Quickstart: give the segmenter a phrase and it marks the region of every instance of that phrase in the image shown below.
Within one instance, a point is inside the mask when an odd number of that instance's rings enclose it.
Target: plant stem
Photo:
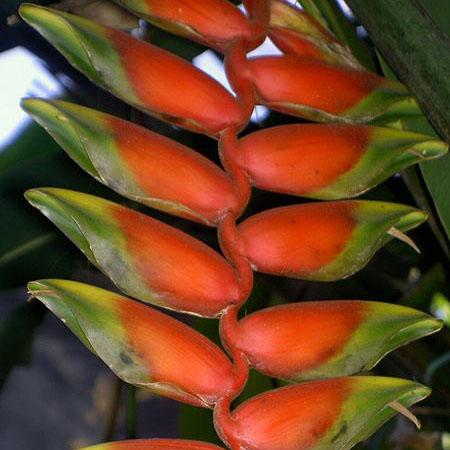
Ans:
[[[441,31],[428,14],[418,0],[379,0],[375,1],[359,0],[346,0],[349,5],[369,34],[371,38],[401,80],[408,86],[412,93],[417,98],[425,113],[441,137],[446,140],[450,141],[450,79],[448,75],[450,71],[450,41],[445,33]]]
[[[50,232],[37,237],[30,240],[24,243],[19,245],[3,254],[0,258],[0,267],[6,265],[19,258],[24,256],[29,252],[33,251],[49,243],[56,238],[56,233]]]
[[[127,384],[125,386],[125,394],[126,416],[126,435],[127,439],[132,439],[136,438],[137,434],[137,410],[136,389],[134,386]]]
[[[120,395],[123,382],[117,377],[112,388],[112,394],[108,417],[107,417],[105,430],[103,435],[102,442],[111,441],[114,436],[118,413],[120,408]]]

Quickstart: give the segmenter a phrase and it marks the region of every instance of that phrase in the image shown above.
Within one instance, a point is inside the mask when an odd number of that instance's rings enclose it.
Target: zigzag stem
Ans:
[[[253,86],[247,64],[247,53],[261,44],[267,36],[269,13],[268,0],[248,0],[244,3],[251,16],[253,32],[251,41],[237,41],[231,44],[225,56],[225,68],[229,82],[236,93],[242,112],[242,122],[226,129],[219,135],[219,153],[224,168],[230,176],[238,202],[238,207],[233,211],[228,211],[219,224],[218,229],[219,240],[222,251],[235,270],[240,289],[239,303],[228,307],[221,317],[220,322],[220,332],[222,343],[232,358],[234,382],[232,387],[225,397],[221,398],[216,404],[214,412],[214,425],[219,435],[231,450],[240,450],[240,445],[234,434],[234,425],[230,410],[232,401],[238,396],[248,381],[249,365],[246,356],[236,347],[238,328],[238,309],[248,298],[253,288],[253,271],[249,261],[240,250],[239,236],[236,225],[236,220],[245,209],[251,194],[251,187],[248,175],[236,162],[236,158],[239,147],[237,135],[239,131],[245,127],[249,120],[255,105]]]

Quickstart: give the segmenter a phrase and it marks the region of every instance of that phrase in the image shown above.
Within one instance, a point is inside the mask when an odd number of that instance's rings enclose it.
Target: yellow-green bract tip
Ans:
[[[37,203],[45,199],[46,195],[44,191],[40,189],[34,188],[33,189],[29,189],[25,191],[24,196],[28,202],[30,202],[34,207],[36,202]]]
[[[45,13],[45,8],[39,6],[34,4],[28,3],[22,3],[19,8],[19,13],[22,18],[28,22],[29,21],[35,20],[43,16],[40,16],[40,14]]]

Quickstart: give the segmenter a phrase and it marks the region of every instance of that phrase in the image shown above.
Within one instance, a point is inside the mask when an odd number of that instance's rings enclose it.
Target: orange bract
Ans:
[[[160,382],[164,387],[165,394],[199,406],[212,405],[220,398],[224,396],[231,387],[232,381],[232,369],[231,362],[219,348],[201,334],[165,314],[151,308],[145,308],[134,302],[122,302],[120,306],[119,314],[130,345],[133,350],[148,367],[152,382]],[[167,385],[172,387],[173,393],[167,394]],[[191,397],[187,398],[185,392],[191,393]],[[181,389],[181,393],[176,392]]]
[[[261,372],[280,378],[290,379],[296,376],[302,371],[311,369],[323,363],[340,352],[364,318],[366,312],[363,303],[355,301],[344,303],[338,301],[328,302],[319,301],[285,305],[262,310],[245,317],[239,323],[239,339],[238,346],[248,357],[252,365]]]
[[[111,213],[119,223],[126,240],[126,247],[137,271],[150,288],[170,298],[170,307],[182,310],[195,310],[199,315],[216,316],[223,309],[238,300],[239,290],[232,268],[223,257],[201,242],[178,230],[144,215],[122,207],[111,208]]]
[[[339,416],[343,404],[351,392],[351,385],[348,379],[342,378],[327,381],[326,383],[315,382],[283,388],[261,394],[248,400],[237,408],[232,414],[236,424],[236,434],[243,448],[250,450],[307,450],[313,448],[332,426]]]
[[[194,220],[208,220],[212,223],[216,223],[227,210],[233,210],[238,206],[231,181],[227,175],[216,165],[189,148],[175,141],[158,134],[108,115],[108,123],[114,132],[115,143],[120,154],[142,189],[151,197],[180,203],[192,210],[179,214]]]
[[[202,41],[205,40],[211,44],[224,44],[238,38],[248,38],[252,35],[249,23],[243,14],[233,5],[229,1],[219,0],[203,0],[199,2],[196,0],[145,0],[150,16],[174,24],[182,24],[192,30],[194,36],[198,34],[198,40]],[[186,30],[185,34],[191,38],[190,30]]]
[[[260,57],[249,60],[253,80],[258,98],[261,102],[282,112],[292,113],[292,105],[304,105],[310,108],[321,110],[327,113],[337,115],[351,109],[383,83],[384,79],[372,73],[350,69],[342,66],[336,66],[309,58],[292,55]]]
[[[239,232],[242,242],[242,250],[257,270],[263,272],[288,276],[297,276],[318,270],[324,266],[333,262],[346,246],[356,224],[352,216],[352,206],[344,202],[335,202],[332,207],[326,203],[315,203],[276,208],[255,215],[247,219],[238,226]]]
[[[122,64],[131,84],[137,95],[146,107],[155,114],[167,121],[198,131],[213,135],[230,126],[240,122],[242,114],[237,102],[228,91],[208,75],[184,60],[153,45],[135,39],[125,34],[112,29],[108,29],[108,36],[121,58]]]
[[[351,169],[357,162],[366,149],[370,136],[370,128],[365,126],[327,125],[285,125],[269,128],[250,134],[240,140],[240,148],[239,159],[242,166],[249,174],[255,186],[264,189],[285,193],[299,195],[315,191],[332,183],[341,175]]]
[[[298,33],[291,30],[278,27],[271,27],[269,34],[270,38],[281,51],[286,54],[291,54],[320,59],[325,59],[322,50],[315,44]]]

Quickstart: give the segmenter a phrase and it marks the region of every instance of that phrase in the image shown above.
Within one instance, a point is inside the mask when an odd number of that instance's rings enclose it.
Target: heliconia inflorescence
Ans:
[[[402,379],[355,375],[372,369],[389,351],[441,329],[441,322],[420,311],[398,305],[360,300],[321,300],[273,306],[238,319],[238,311],[253,290],[253,271],[319,281],[344,279],[364,267],[376,251],[394,237],[415,245],[404,233],[425,221],[428,215],[414,207],[379,201],[351,200],[409,165],[446,154],[448,146],[432,137],[379,126],[417,108],[405,86],[363,69],[349,50],[331,32],[306,13],[281,0],[244,0],[245,13],[226,0],[174,0],[116,0],[120,5],[157,26],[223,52],[226,72],[235,95],[189,62],[122,32],[61,11],[29,4],[21,5],[20,15],[56,47],[81,73],[129,104],[171,124],[218,139],[222,168],[189,147],[128,121],[61,100],[23,99],[22,107],[49,132],[75,162],[94,178],[127,198],[164,212],[217,228],[222,255],[199,240],[148,215],[98,197],[66,189],[40,188],[27,190],[25,198],[55,224],[122,292],[143,302],[194,315],[220,319],[220,336],[227,353],[189,326],[131,298],[79,282],[51,279],[29,282],[28,291],[57,315],[88,349],[104,361],[118,377],[131,384],[186,403],[214,409],[214,424],[218,434],[231,450],[346,450],[365,439],[399,411],[410,416],[406,409],[430,394],[427,387]],[[105,443],[90,450],[221,450],[210,443],[173,439],[152,439]],[[238,137],[256,103],[290,115],[327,123],[281,125]],[[270,209],[237,221],[246,208],[253,186],[264,190],[328,201],[299,204]],[[231,405],[247,383],[250,367],[268,376],[297,383],[252,397],[232,410]],[[246,57],[269,35],[284,54],[276,56]]]

